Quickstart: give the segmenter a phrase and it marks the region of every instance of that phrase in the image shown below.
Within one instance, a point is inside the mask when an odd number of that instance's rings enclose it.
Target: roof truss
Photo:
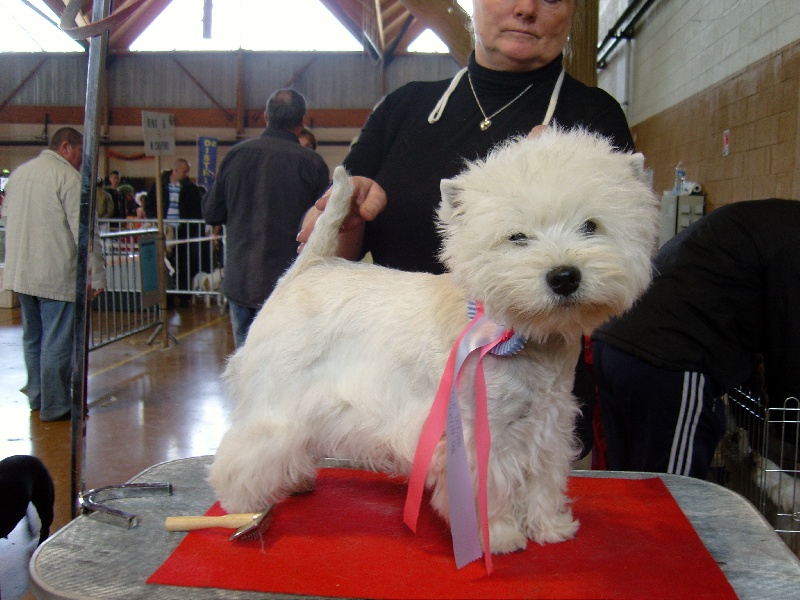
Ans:
[[[452,56],[460,64],[465,64],[472,47],[472,41],[469,31],[469,17],[454,0],[319,0],[365,48],[374,58],[387,64],[398,54],[406,52],[410,44],[427,28],[432,29],[448,47]],[[130,16],[114,27],[109,36],[109,53],[126,51],[135,40],[161,13],[172,0],[141,0],[141,6]],[[81,0],[81,9],[75,24],[84,26],[91,21],[93,0]],[[71,0],[42,0],[60,19]],[[112,12],[123,9],[134,0],[112,0]],[[204,14],[210,15],[210,7],[213,0],[204,0]]]

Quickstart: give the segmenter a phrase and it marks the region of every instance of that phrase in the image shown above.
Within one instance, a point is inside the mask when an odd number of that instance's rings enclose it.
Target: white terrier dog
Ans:
[[[193,277],[192,290],[198,292],[205,293],[205,303],[208,308],[210,306],[211,296],[208,292],[216,292],[212,295],[216,296],[217,305],[221,307],[225,305],[225,299],[222,293],[221,288],[223,276],[223,270],[219,267],[214,269],[211,273],[200,271]]]
[[[605,139],[582,131],[546,131],[536,138],[512,140],[441,185],[442,200],[438,213],[444,243],[441,256],[450,272],[439,276],[405,272],[334,258],[339,227],[349,210],[352,187],[342,167],[335,171],[333,193],[305,248],[255,319],[244,346],[230,360],[224,375],[229,397],[237,400],[232,426],[222,439],[208,477],[226,511],[256,512],[294,492],[311,489],[321,457],[351,458],[377,471],[409,475],[417,444],[454,342],[468,323],[467,301],[478,300],[492,319],[528,339],[520,353],[506,357],[489,355],[484,359],[491,440],[488,470],[488,512],[491,552],[502,553],[524,548],[528,539],[541,543],[571,539],[577,530],[565,492],[571,463],[577,454],[572,425],[579,409],[571,393],[581,336],[629,307],[649,284],[658,226],[657,200],[643,177],[643,156],[615,152]],[[435,510],[448,520],[445,439],[439,441],[426,480]],[[465,439],[475,480],[474,403],[461,402]],[[472,377],[464,377],[464,398],[472,397]],[[464,370],[474,373],[476,360],[466,361]]]

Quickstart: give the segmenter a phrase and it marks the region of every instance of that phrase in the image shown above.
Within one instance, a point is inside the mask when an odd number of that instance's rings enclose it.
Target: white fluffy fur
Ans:
[[[753,472],[753,480],[766,491],[771,501],[782,511],[794,514],[800,512],[800,479],[793,476],[792,472],[782,468],[766,457],[755,456],[756,467]]]
[[[375,470],[409,475],[416,446],[452,345],[468,321],[466,303],[470,297],[484,302],[487,314],[530,338],[523,351],[512,357],[487,356],[485,363],[492,434],[487,498],[492,553],[524,549],[528,539],[541,543],[570,539],[577,530],[565,492],[571,462],[577,453],[572,427],[578,409],[571,392],[581,337],[609,318],[628,309],[650,282],[650,259],[655,246],[658,218],[656,198],[643,180],[643,156],[615,153],[604,139],[582,132],[549,131],[537,138],[511,141],[442,186],[443,199],[438,213],[445,244],[441,255],[451,273],[438,276],[403,272],[334,258],[339,226],[349,210],[351,184],[343,168],[334,172],[334,192],[305,250],[283,278],[253,324],[245,344],[230,360],[224,375],[229,396],[237,401],[232,426],[222,439],[209,477],[225,509],[234,512],[253,512],[313,485],[318,460],[328,456],[357,460]],[[426,478],[435,510],[448,519],[444,445],[440,442]],[[559,295],[547,282],[548,274],[568,267],[581,278],[573,293]],[[467,448],[473,449],[474,405],[461,404]],[[476,367],[468,360],[466,383]],[[472,398],[471,384],[466,384],[464,398]]]

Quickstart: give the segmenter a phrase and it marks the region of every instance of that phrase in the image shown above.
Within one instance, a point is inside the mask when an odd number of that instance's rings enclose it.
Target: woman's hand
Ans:
[[[340,240],[337,255],[341,257],[357,261],[361,256],[365,222],[374,220],[385,208],[387,201],[386,195],[382,187],[373,180],[365,177],[354,176],[352,179],[354,190],[351,200],[351,210],[342,225],[340,232]],[[298,252],[302,251],[312,232],[316,221],[325,209],[332,190],[329,189],[306,214],[303,220],[301,230],[297,237],[299,243]]]
[[[533,127],[529,133],[527,137],[531,139],[537,137],[544,131],[547,129],[547,125],[540,124]]]

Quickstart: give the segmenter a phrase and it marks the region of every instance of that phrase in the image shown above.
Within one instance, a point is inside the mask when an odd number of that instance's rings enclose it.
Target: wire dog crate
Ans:
[[[761,396],[740,386],[726,396],[728,423],[726,435],[718,447],[710,478],[716,482],[743,495],[761,512],[792,551],[800,556],[800,403],[795,397],[788,398],[781,407],[769,407]]]

